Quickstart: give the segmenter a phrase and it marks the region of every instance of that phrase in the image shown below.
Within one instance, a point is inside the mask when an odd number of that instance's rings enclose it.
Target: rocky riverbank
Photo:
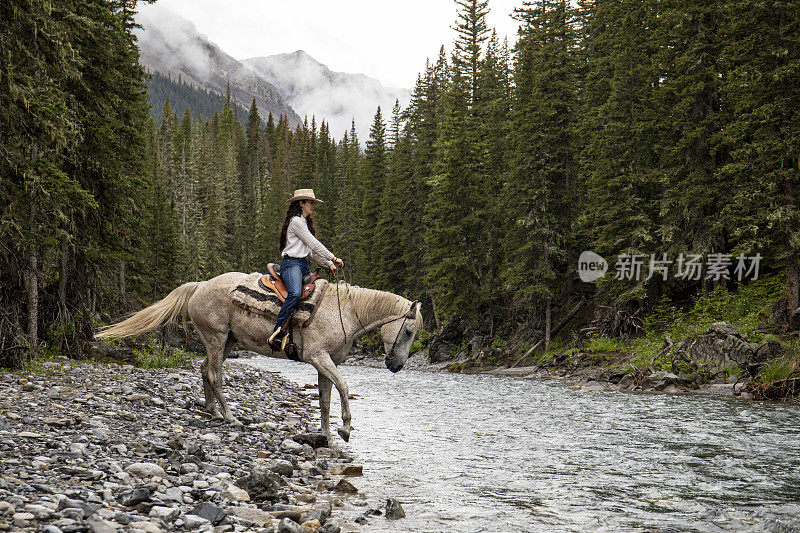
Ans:
[[[381,514],[378,510],[357,509],[366,504],[355,485],[362,468],[316,432],[316,408],[298,388],[271,373],[228,361],[225,366],[226,397],[243,426],[237,428],[212,419],[202,410],[202,388],[199,370],[144,370],[130,365],[77,363],[64,359],[44,364],[43,371],[35,374],[0,373],[0,530],[55,532],[116,532],[207,531],[329,533],[356,531],[368,513]]]
[[[540,364],[530,364],[538,358],[533,356],[525,363],[516,355],[503,357],[493,353],[487,358],[487,351],[496,352],[473,340],[467,346],[477,346],[471,353],[465,350],[456,350],[446,342],[442,348],[439,337],[431,344],[437,362],[430,362],[424,352],[416,353],[410,359],[405,368],[437,372],[483,373],[530,379],[557,379],[574,388],[596,390],[661,392],[666,393],[693,393],[739,397],[743,399],[784,399],[796,401],[794,390],[768,389],[757,378],[759,369],[765,364],[781,355],[780,346],[775,340],[756,344],[739,332],[728,322],[719,322],[710,325],[703,334],[676,342],[666,338],[656,357],[644,366],[637,366],[636,354],[623,351],[588,349],[571,349],[547,358],[538,357]],[[383,359],[356,351],[346,364],[357,366],[379,367],[383,365]],[[496,359],[506,360],[508,364],[496,364]]]

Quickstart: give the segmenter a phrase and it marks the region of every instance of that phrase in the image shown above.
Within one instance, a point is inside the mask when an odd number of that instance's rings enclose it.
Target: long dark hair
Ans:
[[[302,206],[300,205],[302,200],[295,200],[289,206],[281,231],[279,239],[279,254],[285,248],[286,244],[288,226],[292,217],[297,216],[302,216]],[[315,229],[312,217],[310,214],[305,220],[309,230],[312,235],[315,235]]]

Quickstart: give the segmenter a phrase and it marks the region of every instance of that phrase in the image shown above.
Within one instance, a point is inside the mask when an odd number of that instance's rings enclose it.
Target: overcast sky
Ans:
[[[412,88],[418,73],[424,70],[426,57],[434,61],[442,44],[450,51],[455,32],[451,28],[456,21],[457,5],[453,0],[303,0],[296,2],[276,0],[158,0],[157,5],[168,9],[193,22],[198,30],[237,60],[290,52],[301,49],[334,71],[365,74],[378,79],[386,86]],[[513,9],[521,5],[523,0],[489,0],[488,26],[496,28],[501,41],[507,34],[511,46],[515,40],[518,23],[509,16]]]

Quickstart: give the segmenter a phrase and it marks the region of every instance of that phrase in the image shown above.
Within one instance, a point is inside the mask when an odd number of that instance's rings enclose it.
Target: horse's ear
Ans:
[[[416,312],[419,305],[421,305],[421,302],[415,301],[413,301],[411,306],[406,316],[408,319],[412,319],[412,320],[416,318]]]

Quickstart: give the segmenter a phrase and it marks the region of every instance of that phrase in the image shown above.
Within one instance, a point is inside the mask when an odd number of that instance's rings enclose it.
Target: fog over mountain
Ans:
[[[381,106],[384,119],[388,122],[396,99],[404,108],[410,100],[410,89],[386,87],[378,80],[365,75],[334,72],[301,50],[290,53],[259,57],[238,61],[224,52],[220,47],[198,32],[193,23],[164,8],[154,5],[141,6],[136,21],[143,26],[137,32],[141,54],[140,61],[148,69],[177,77],[178,73],[185,80],[224,95],[230,78],[232,96],[243,107],[248,108],[254,96],[262,117],[266,120],[268,113],[289,115],[292,126],[315,115],[318,126],[323,119],[329,123],[331,135],[340,140],[355,118],[358,137],[363,146],[369,135],[369,131],[377,106]]]
[[[140,52],[140,61],[147,69],[165,74],[171,73],[176,79],[179,73],[184,81],[190,82],[224,95],[229,81],[232,98],[247,109],[255,98],[260,114],[265,121],[270,112],[275,116],[285,114],[294,126],[302,120],[275,86],[229,55],[197,31],[193,23],[165,9],[154,5],[141,7],[136,20],[143,27],[136,30]]]
[[[362,144],[367,140],[370,128],[377,106],[381,106],[383,117],[388,123],[395,101],[399,99],[400,105],[405,107],[411,98],[409,89],[386,87],[378,80],[365,75],[334,72],[301,50],[290,53],[246,59],[241,62],[251,67],[261,76],[276,86],[293,107],[302,115],[322,117],[330,123],[333,136],[340,140],[345,130],[349,130],[352,121],[355,117],[357,133]]]

